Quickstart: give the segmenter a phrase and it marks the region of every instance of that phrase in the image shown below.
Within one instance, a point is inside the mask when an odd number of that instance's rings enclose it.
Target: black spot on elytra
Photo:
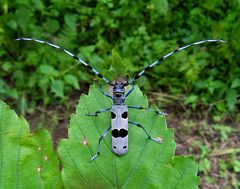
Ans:
[[[121,137],[122,138],[126,137],[128,135],[128,131],[125,129],[121,129],[119,130],[116,129],[112,130],[112,136],[115,138]]]
[[[118,138],[119,137],[119,133],[117,129],[113,129],[115,130],[112,130],[112,135],[114,138]]]
[[[119,132],[119,136],[122,138],[126,137],[128,135],[128,131],[124,129],[120,129]]]
[[[111,118],[114,119],[116,118],[116,114],[113,112],[111,112]]]
[[[128,112],[126,110],[123,114],[122,112],[122,115],[121,115],[123,119],[127,119],[128,115]]]

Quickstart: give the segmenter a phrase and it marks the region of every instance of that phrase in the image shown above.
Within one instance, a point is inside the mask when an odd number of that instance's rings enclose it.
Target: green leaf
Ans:
[[[52,82],[51,89],[52,92],[55,93],[56,96],[59,97],[63,98],[64,96],[64,83],[60,80],[56,80]]]
[[[67,14],[64,16],[64,20],[66,24],[71,30],[75,32],[76,28],[76,23],[77,15],[71,14]]]
[[[68,74],[64,76],[64,80],[67,81],[65,82],[71,85],[76,89],[80,89],[80,88],[77,77],[73,75],[69,74]]]
[[[41,129],[38,130],[34,133],[30,133],[28,124],[23,117],[18,117],[4,102],[0,101],[0,188],[8,189],[15,188],[23,189],[28,188],[62,188],[62,183],[58,167],[59,166],[57,154],[54,152],[51,137],[49,133],[45,130]]]
[[[50,65],[46,65],[44,64],[39,66],[41,67],[39,68],[41,72],[41,73],[46,74],[49,78],[51,76],[55,77],[59,75],[57,70],[52,66]]]
[[[216,80],[218,81],[209,81],[208,85],[208,89],[211,94],[213,94],[214,90],[220,88],[224,88],[224,83],[221,83],[223,82]]]
[[[8,26],[14,30],[18,29],[17,28],[17,24],[16,20],[12,19],[10,19],[7,24]]]
[[[19,91],[15,88],[7,88],[6,93],[8,95],[5,95],[14,99],[18,99],[19,97]]]
[[[9,72],[12,67],[13,67],[11,63],[12,62],[4,62],[2,66],[2,69],[7,72]]]
[[[117,78],[122,77],[126,74],[126,65],[115,49],[113,49],[112,52],[112,61],[110,69],[110,73],[112,73],[113,78]]]
[[[221,125],[217,124],[212,126],[215,130],[220,131],[221,140],[224,141],[228,140],[229,136],[233,130],[233,128],[226,125]]]
[[[238,78],[236,78],[232,83],[231,88],[235,88],[240,87],[240,79]]]
[[[216,103],[217,110],[219,110],[221,112],[226,112],[227,110],[227,106],[225,102],[221,102],[217,104]]]
[[[239,173],[240,171],[240,161],[239,160],[235,160],[233,163],[234,172]]]
[[[151,0],[151,2],[154,7],[160,15],[166,15],[169,9],[169,5],[167,0]]]
[[[234,109],[235,105],[237,102],[237,91],[234,89],[230,89],[227,91],[227,95],[226,98],[229,109],[232,110]]]
[[[6,93],[6,87],[7,89],[6,84],[1,78],[0,81],[0,94],[2,94]]]
[[[192,95],[187,96],[184,101],[185,106],[186,105],[191,104],[196,104],[197,100],[198,100],[198,96],[194,94],[190,94]]]
[[[44,27],[48,32],[53,33],[54,33],[61,28],[60,27],[58,20],[54,19],[48,18],[46,22],[44,23],[43,24]]]
[[[204,173],[208,173],[209,172],[211,167],[211,162],[206,158],[202,158],[204,159],[201,159],[199,166],[199,171],[203,171]]]
[[[73,189],[78,188],[103,188],[107,189],[118,188],[164,188],[169,189],[173,188],[190,189],[197,188],[199,180],[197,176],[197,166],[191,157],[173,157],[176,145],[173,139],[173,131],[166,128],[166,121],[164,117],[153,112],[144,110],[129,109],[129,120],[141,123],[149,132],[154,137],[161,137],[164,143],[160,144],[149,140],[143,130],[135,126],[129,125],[129,152],[122,156],[118,156],[112,153],[111,148],[111,133],[109,132],[101,143],[101,153],[94,161],[89,162],[90,157],[96,152],[98,140],[100,136],[111,123],[110,112],[106,112],[94,117],[85,116],[86,113],[92,112],[112,106],[111,100],[101,94],[98,86],[94,85],[90,87],[89,95],[82,95],[76,110],[76,114],[72,115],[70,121],[70,125],[68,133],[69,139],[61,140],[58,148],[63,167],[62,172],[62,176],[65,187]],[[134,91],[126,100],[126,104],[131,105],[137,105],[147,107],[148,103],[146,98],[136,85]]]
[[[24,6],[21,6],[23,7],[19,7],[16,11],[15,14],[15,18],[17,21],[19,27],[21,27],[25,32],[26,30],[27,26],[29,23],[31,16],[32,12],[31,14],[31,10]]]

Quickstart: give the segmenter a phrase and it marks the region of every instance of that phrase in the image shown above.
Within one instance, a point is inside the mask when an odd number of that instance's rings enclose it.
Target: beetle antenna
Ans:
[[[110,84],[110,81],[109,81],[99,72],[90,65],[76,55],[65,49],[59,46],[49,42],[41,40],[30,38],[18,38],[14,40],[21,41],[19,40],[28,41],[33,41],[39,43],[45,44],[54,48],[58,49],[63,52],[67,54],[77,61],[82,64],[97,75],[98,77],[108,84]]]
[[[205,43],[213,42],[222,43],[226,43],[226,41],[219,39],[207,39],[209,40],[204,40],[195,42],[178,48],[165,55],[159,59],[155,61],[151,64],[146,67],[136,75],[135,76],[135,77],[130,80],[129,79],[129,84],[131,84],[141,76],[147,71],[151,69],[155,66],[159,64],[166,59],[172,55],[178,52],[186,49],[192,46],[199,45]]]

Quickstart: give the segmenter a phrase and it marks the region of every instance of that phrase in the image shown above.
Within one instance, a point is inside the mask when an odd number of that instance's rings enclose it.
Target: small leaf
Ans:
[[[235,160],[233,163],[234,172],[239,173],[240,171],[240,161],[239,160]]]
[[[210,161],[206,158],[203,158],[200,162],[199,167],[199,171],[203,171],[204,173],[208,173],[210,171],[211,165]]]
[[[44,3],[41,1],[34,1],[34,3],[35,9],[41,11],[42,13],[45,8]]]
[[[73,75],[69,74],[68,74],[64,76],[64,80],[67,81],[65,82],[71,85],[76,89],[80,89],[80,88],[77,77]]]
[[[2,66],[3,70],[8,72],[8,70],[9,72],[12,67],[12,64],[9,62],[4,62]]]
[[[231,111],[234,110],[235,106],[237,102],[237,91],[234,89],[230,89],[227,91],[227,95],[226,98],[228,106]]]
[[[225,84],[218,80],[215,81],[209,81],[208,85],[208,89],[211,94],[213,94],[214,90],[220,88],[224,88],[225,85],[223,85]]]
[[[58,76],[58,72],[53,66],[49,65],[41,65],[39,69],[40,69],[41,73],[48,75],[48,77],[51,76],[55,77]]]
[[[24,6],[19,8],[18,8],[15,13],[15,17],[17,21],[18,26],[25,30],[29,27],[28,26],[30,19],[32,15],[31,10]]]
[[[10,19],[7,23],[7,24],[11,29],[16,30],[17,28],[17,23],[15,19]]]
[[[166,0],[151,0],[151,1],[153,5],[155,9],[156,7],[157,12],[161,15],[163,15],[167,14],[169,8],[168,1]]]
[[[216,105],[217,109],[222,112],[226,112],[227,111],[227,107],[226,103],[222,102],[221,102],[217,104]]]
[[[6,90],[6,96],[10,97],[14,99],[18,99],[19,97],[19,91],[15,88],[9,88],[7,89]]]
[[[229,136],[233,130],[231,127],[225,125],[221,125],[217,124],[212,126],[215,130],[220,131],[221,140],[223,141],[228,139],[229,137]]]
[[[115,49],[113,49],[112,52],[112,61],[110,69],[110,72],[114,73],[114,77],[113,75],[114,78],[123,77],[126,73],[126,65]]]
[[[61,28],[60,27],[58,20],[54,19],[49,19],[49,17],[45,23],[43,23],[44,28],[49,32],[52,33],[54,33]]]
[[[231,88],[235,88],[240,87],[240,79],[238,78],[236,78],[232,83]]]
[[[39,81],[38,86],[39,84],[39,86],[42,90],[43,92],[47,92],[49,86],[50,80],[48,78],[42,77]]]
[[[184,101],[184,104],[187,105],[192,103],[196,103],[197,99],[198,101],[198,96],[194,94],[190,94],[192,95],[187,96]]]
[[[67,26],[73,31],[77,30],[76,29],[76,22],[77,16],[73,14],[67,14],[64,16],[64,20]]]
[[[51,89],[52,92],[55,93],[56,96],[59,97],[63,98],[64,96],[64,83],[60,80],[56,80],[52,82]]]
[[[0,80],[0,94],[5,94],[6,92],[6,87],[7,89],[5,81],[1,79]]]

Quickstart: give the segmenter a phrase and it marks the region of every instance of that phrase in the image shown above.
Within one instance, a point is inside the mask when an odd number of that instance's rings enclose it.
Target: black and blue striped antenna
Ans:
[[[82,64],[97,75],[97,76],[105,82],[110,85],[112,85],[110,81],[109,81],[99,72],[90,65],[76,55],[65,49],[59,46],[46,41],[41,40],[37,39],[29,38],[18,38],[15,40],[20,41],[20,40],[27,41],[33,41],[39,43],[45,44],[54,48],[58,49],[63,52],[67,54]]]
[[[131,84],[144,74],[146,72],[149,70],[150,70],[155,66],[159,64],[166,59],[172,55],[178,52],[186,49],[190,47],[195,45],[199,45],[204,43],[213,42],[222,43],[226,43],[226,41],[219,39],[207,39],[209,40],[204,40],[195,42],[178,48],[174,50],[155,61],[151,64],[146,67],[141,71],[133,78],[128,81],[128,84]]]
[[[131,85],[140,77],[144,74],[149,70],[151,70],[154,66],[158,65],[166,59],[172,55],[178,52],[186,49],[192,46],[199,45],[205,43],[213,43],[211,42],[220,43],[226,43],[226,41],[219,39],[207,39],[209,40],[204,40],[195,42],[178,48],[174,50],[155,61],[151,64],[146,67],[141,71],[137,74],[131,79],[125,83],[124,82],[124,86]],[[41,40],[37,39],[29,38],[17,38],[16,40],[20,41],[21,40],[28,41],[32,41],[40,43],[45,44],[54,48],[58,49],[63,52],[67,54],[82,64],[97,75],[98,77],[108,84],[113,86],[114,84],[104,77],[103,75],[90,65],[76,55],[65,49],[59,46],[46,41]]]

